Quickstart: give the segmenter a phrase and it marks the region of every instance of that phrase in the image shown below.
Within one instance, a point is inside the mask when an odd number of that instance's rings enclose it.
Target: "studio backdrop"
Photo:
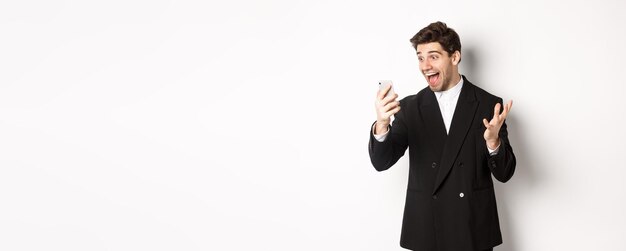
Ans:
[[[461,73],[478,86],[515,103],[507,120],[510,141],[517,158],[517,171],[509,183],[495,183],[504,242],[494,250],[626,250],[626,165],[625,44],[626,2],[617,0],[581,1],[281,1],[35,1],[0,2],[0,250],[398,250],[408,171],[406,155],[388,171],[378,172],[371,165],[367,151],[368,133],[376,117],[374,104],[378,80],[390,79],[401,98],[427,87],[409,38],[433,21],[443,21],[459,33],[462,45]]]

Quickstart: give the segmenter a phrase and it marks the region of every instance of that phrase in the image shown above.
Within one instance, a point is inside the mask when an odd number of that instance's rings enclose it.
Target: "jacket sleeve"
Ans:
[[[377,171],[383,171],[388,169],[392,166],[404,155],[408,145],[408,134],[405,122],[403,108],[398,113],[394,114],[395,118],[391,125],[387,136],[383,142],[377,141],[373,135],[373,126],[376,122],[370,126],[369,147],[369,154],[371,162]],[[401,108],[403,104],[401,101]]]
[[[505,121],[499,131],[499,136],[501,144],[498,150],[498,153],[492,156],[489,156],[487,160],[488,166],[491,172],[496,179],[501,182],[507,182],[513,175],[515,171],[516,159],[509,141],[508,136],[506,121]],[[502,105],[502,101],[500,98],[499,101]]]

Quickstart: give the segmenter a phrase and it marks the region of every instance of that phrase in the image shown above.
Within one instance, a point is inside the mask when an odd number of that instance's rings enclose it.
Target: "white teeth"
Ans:
[[[438,73],[433,73],[435,72],[431,73],[427,73],[424,75],[428,76],[431,76],[436,74]]]

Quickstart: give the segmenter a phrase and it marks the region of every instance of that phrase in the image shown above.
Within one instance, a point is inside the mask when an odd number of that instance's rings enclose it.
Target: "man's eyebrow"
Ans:
[[[435,50],[430,50],[432,51],[428,51],[427,54],[435,53],[439,54],[443,54],[439,51]],[[417,52],[418,56],[421,52]]]

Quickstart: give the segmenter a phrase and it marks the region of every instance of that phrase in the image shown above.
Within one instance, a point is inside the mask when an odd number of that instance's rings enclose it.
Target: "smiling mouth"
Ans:
[[[425,75],[429,84],[432,86],[434,86],[437,82],[439,78],[439,74],[438,72],[435,72],[431,73],[426,73]]]

